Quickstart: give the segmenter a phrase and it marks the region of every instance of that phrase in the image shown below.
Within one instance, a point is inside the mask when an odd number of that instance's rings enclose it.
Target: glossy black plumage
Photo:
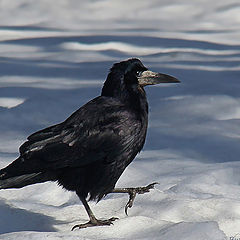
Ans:
[[[83,106],[62,123],[47,128],[37,132],[29,136],[27,141],[20,148],[20,155],[15,161],[5,168],[0,171],[0,188],[19,188],[31,184],[48,181],[56,181],[66,189],[77,193],[81,200],[86,199],[88,195],[93,200],[99,200],[105,195],[113,190],[116,183],[124,170],[141,150],[144,144],[147,130],[148,116],[148,105],[145,92],[143,86],[148,85],[147,79],[141,79],[144,83],[141,87],[140,79],[147,70],[138,59],[131,59],[113,65],[109,73],[102,90],[101,96],[95,98]],[[162,82],[178,82],[175,78],[162,74],[157,77]],[[154,77],[152,77],[153,81],[149,84],[155,84],[160,82],[153,83]]]

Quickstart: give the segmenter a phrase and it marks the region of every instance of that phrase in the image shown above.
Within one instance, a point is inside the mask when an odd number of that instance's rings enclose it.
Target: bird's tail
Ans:
[[[49,174],[40,172],[38,173],[33,173],[25,174],[18,176],[14,176],[7,178],[5,176],[5,172],[3,171],[5,169],[0,170],[0,189],[17,188],[21,188],[25,186],[33,184],[38,183],[54,180],[49,177]]]

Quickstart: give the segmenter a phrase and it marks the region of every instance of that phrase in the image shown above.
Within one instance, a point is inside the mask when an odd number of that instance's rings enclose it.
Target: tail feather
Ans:
[[[44,181],[54,180],[49,178],[48,174],[43,173],[39,172],[40,173],[34,173],[11,177],[3,180],[0,180],[0,189],[17,188],[21,188],[25,186],[37,183],[46,182]]]

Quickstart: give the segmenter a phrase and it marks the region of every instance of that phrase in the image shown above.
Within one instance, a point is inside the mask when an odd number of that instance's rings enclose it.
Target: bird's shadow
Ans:
[[[10,233],[11,232],[28,231],[49,232],[56,232],[56,229],[52,226],[56,224],[57,224],[58,221],[51,217],[47,216],[37,213],[35,213],[22,209],[15,208],[7,204],[2,201],[0,201],[0,234]]]

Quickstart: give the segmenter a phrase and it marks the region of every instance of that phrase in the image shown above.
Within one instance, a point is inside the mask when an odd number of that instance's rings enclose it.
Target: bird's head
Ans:
[[[102,91],[102,96],[110,96],[114,97],[116,96],[120,96],[125,93],[127,89],[137,89],[142,88],[148,85],[153,85],[163,83],[177,83],[181,81],[169,75],[164,74],[160,73],[156,73],[149,70],[145,67],[139,59],[133,58],[117,63],[115,63],[111,69],[105,82]]]

